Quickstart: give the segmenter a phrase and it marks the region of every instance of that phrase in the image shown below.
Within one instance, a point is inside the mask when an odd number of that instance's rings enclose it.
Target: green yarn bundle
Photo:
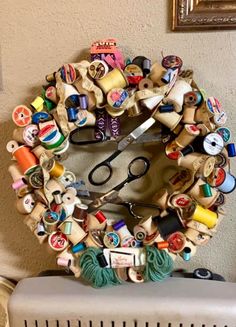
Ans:
[[[104,268],[100,267],[97,257],[98,253],[99,255],[103,251],[97,248],[89,247],[83,254],[80,259],[80,266],[82,270],[82,277],[88,282],[95,288],[107,287],[108,286],[113,286],[121,284],[122,282],[118,277],[114,269],[112,268]],[[154,247],[150,246],[146,246],[146,265],[144,273],[144,277],[145,281],[161,281],[170,276],[173,269],[173,261],[169,254],[165,251],[161,251]]]

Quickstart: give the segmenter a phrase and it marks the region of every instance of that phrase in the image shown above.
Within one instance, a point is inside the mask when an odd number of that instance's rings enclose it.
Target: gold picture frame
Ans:
[[[236,29],[236,0],[173,0],[173,6],[172,29],[174,31],[208,30],[211,29]]]

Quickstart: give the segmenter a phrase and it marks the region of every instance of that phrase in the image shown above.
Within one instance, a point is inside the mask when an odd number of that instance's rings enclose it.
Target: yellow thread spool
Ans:
[[[65,171],[65,167],[58,162],[54,160],[52,160],[51,167],[49,168],[49,172],[52,177],[59,178],[63,175]]]
[[[124,88],[128,86],[128,82],[125,76],[121,70],[117,68],[115,68],[101,79],[96,81],[98,85],[106,95],[111,89],[116,88]]]
[[[43,110],[44,99],[42,97],[38,96],[37,96],[33,102],[32,101],[31,105],[37,112],[39,112]]]
[[[197,204],[195,208],[194,212],[192,216],[192,219],[201,223],[205,224],[208,228],[212,228],[216,225],[218,216],[217,213],[214,212],[210,210],[204,208]]]

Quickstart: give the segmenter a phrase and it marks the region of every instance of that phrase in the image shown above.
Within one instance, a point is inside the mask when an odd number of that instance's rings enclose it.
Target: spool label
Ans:
[[[229,141],[231,137],[231,131],[227,128],[225,127],[221,127],[216,130],[216,131],[222,138],[225,143],[229,142]]]
[[[110,106],[116,109],[118,109],[124,107],[125,104],[129,98],[129,95],[127,91],[123,89],[119,88],[115,88],[110,91],[107,96],[107,101]]]
[[[209,133],[204,139],[203,143],[203,147],[206,153],[210,155],[214,156],[220,153],[222,150],[224,146],[224,143],[222,138],[219,134],[215,133]]]
[[[66,235],[61,232],[58,231],[53,233],[49,236],[49,244],[53,250],[54,249],[56,251],[60,251],[64,250],[67,246],[68,244],[68,240],[66,236]]]

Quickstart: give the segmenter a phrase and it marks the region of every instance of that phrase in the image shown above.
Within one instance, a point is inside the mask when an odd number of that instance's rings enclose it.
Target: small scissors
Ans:
[[[100,193],[90,192],[90,197],[84,196],[84,198],[91,199],[95,198],[88,206],[88,212],[92,212],[104,205],[108,203],[118,204],[123,205],[127,208],[132,211],[133,207],[134,209],[135,204],[131,203],[131,207],[127,202],[122,200],[119,196],[119,192],[124,186],[133,181],[137,179],[138,179],[146,174],[150,166],[150,163],[148,159],[144,157],[140,156],[135,158],[129,163],[128,168],[128,175],[126,179],[122,182],[109,191],[105,193]],[[137,203],[136,206],[138,205]]]
[[[93,185],[100,186],[98,185],[103,185],[108,181],[109,181],[111,177],[113,172],[111,164],[112,161],[118,156],[132,143],[136,140],[150,128],[156,121],[153,117],[150,117],[143,123],[126,136],[119,141],[118,144],[118,149],[110,156],[105,160],[96,165],[90,172],[88,176],[89,182]],[[106,174],[103,173],[105,177],[102,181],[95,181],[93,177],[94,173],[101,167],[104,167],[108,169],[108,175],[106,178]]]

